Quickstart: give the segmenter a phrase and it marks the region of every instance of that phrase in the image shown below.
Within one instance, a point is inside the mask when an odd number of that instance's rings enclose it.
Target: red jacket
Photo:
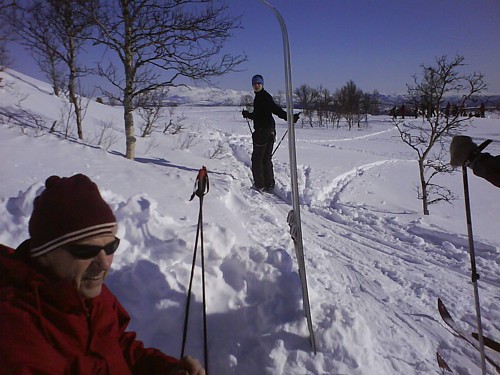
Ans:
[[[0,375],[20,375],[97,374],[101,375],[154,374],[168,374],[170,369],[179,361],[151,348],[144,348],[143,343],[135,339],[135,333],[125,331],[130,319],[126,311],[107,287],[103,286],[102,293],[96,298],[89,300],[82,299],[76,289],[68,282],[53,283],[30,262],[29,258],[21,256],[5,246],[0,245]]]

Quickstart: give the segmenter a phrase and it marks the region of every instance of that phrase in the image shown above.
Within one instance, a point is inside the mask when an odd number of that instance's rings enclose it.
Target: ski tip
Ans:
[[[439,312],[443,315],[449,315],[446,308],[444,304],[440,298],[438,298],[438,308]]]
[[[438,310],[441,317],[446,321],[453,321],[453,319],[442,300],[439,297],[438,299]]]
[[[443,358],[437,350],[436,353],[436,357],[438,365],[443,371],[443,373],[446,371],[450,373],[452,373],[451,369]]]

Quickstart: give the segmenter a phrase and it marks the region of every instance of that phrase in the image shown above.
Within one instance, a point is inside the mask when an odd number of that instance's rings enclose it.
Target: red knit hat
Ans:
[[[31,257],[39,256],[66,244],[96,236],[115,235],[117,230],[116,219],[111,209],[101,196],[96,184],[83,174],[78,174],[68,178],[61,178],[57,176],[50,176],[45,183],[45,189],[34,201],[34,208],[29,223],[30,245]]]

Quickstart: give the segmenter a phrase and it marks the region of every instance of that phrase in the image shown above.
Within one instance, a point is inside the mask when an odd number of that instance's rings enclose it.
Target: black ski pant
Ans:
[[[275,139],[275,135],[273,131],[268,137],[267,142],[263,143],[261,142],[256,142],[256,137],[253,137],[253,151],[251,160],[252,162],[252,171],[255,188],[263,188],[270,189],[274,188],[275,183],[274,176],[272,159],[272,155]]]

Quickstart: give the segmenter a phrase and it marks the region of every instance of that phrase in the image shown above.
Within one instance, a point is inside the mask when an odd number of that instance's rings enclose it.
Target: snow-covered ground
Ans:
[[[107,284],[132,315],[132,328],[145,343],[179,357],[185,306],[196,234],[199,200],[189,201],[198,169],[204,165],[209,169],[210,191],[204,198],[203,219],[207,299],[210,374],[406,374],[439,374],[435,351],[439,351],[457,374],[479,374],[479,352],[452,334],[441,321],[437,311],[437,297],[441,297],[461,326],[474,328],[475,321],[461,172],[440,179],[460,198],[452,203],[430,206],[431,215],[424,217],[416,191],[418,173],[414,154],[400,140],[388,117],[370,117],[367,127],[357,130],[296,127],[297,153],[303,236],[313,323],[318,350],[316,356],[311,353],[294,250],[286,218],[291,205],[287,138],[275,153],[276,194],[262,194],[251,189],[250,157],[251,140],[248,126],[237,107],[176,106],[172,117],[183,125],[183,131],[175,135],[156,132],[149,138],[138,138],[135,162],[124,158],[122,110],[89,101],[85,119],[84,137],[95,144],[104,123],[113,126],[105,135],[104,149],[74,139],[62,136],[65,127],[60,123],[54,134],[47,132],[53,121],[67,118],[67,103],[51,94],[50,86],[10,70],[1,73],[0,110],[3,115],[0,125],[0,243],[15,247],[28,236],[27,227],[33,201],[48,176],[85,173],[95,181],[118,217],[121,243]],[[500,238],[499,231],[500,189],[469,173],[472,214],[484,331],[487,336],[500,340]],[[203,360],[201,273],[199,250],[186,352]],[[500,117],[492,115],[485,119],[473,119],[467,133],[479,142],[490,137],[496,140],[487,149],[494,154],[500,153]],[[36,114],[42,125],[38,128],[17,126],[7,115],[15,113],[18,117]],[[278,140],[286,130],[286,123],[277,119]]]

